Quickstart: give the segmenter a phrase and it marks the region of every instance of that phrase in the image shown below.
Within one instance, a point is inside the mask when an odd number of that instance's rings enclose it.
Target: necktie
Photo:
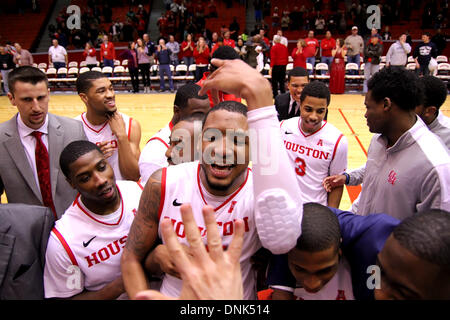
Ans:
[[[297,104],[295,100],[292,105],[292,107],[289,113],[289,118],[295,117],[296,111],[295,113],[296,109],[296,106]]]
[[[32,134],[36,139],[35,158],[38,177],[40,188],[44,206],[51,208],[55,216],[55,219],[57,219],[56,212],[53,201],[51,187],[50,172],[49,157],[47,149],[41,139],[42,133],[35,130]]]

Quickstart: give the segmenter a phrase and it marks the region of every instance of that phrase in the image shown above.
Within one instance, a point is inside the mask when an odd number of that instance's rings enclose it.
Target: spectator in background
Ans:
[[[382,40],[384,41],[393,39],[392,38],[392,36],[389,30],[389,26],[387,26],[386,25],[385,30],[382,35]]]
[[[363,93],[367,93],[368,89],[367,83],[374,74],[379,70],[379,66],[383,49],[382,45],[379,43],[379,39],[376,35],[372,35],[370,44],[365,47],[364,52],[364,61],[365,65],[364,70],[364,78]]]
[[[264,56],[262,52],[262,47],[260,46],[256,46],[255,51],[258,54],[256,58],[257,64],[256,68],[258,72],[262,73],[264,69]]]
[[[175,39],[173,35],[169,35],[169,41],[166,45],[168,49],[170,49],[172,53],[170,57],[171,63],[175,67],[177,66],[179,62],[178,59],[178,55],[180,51],[180,46],[179,44]]]
[[[234,49],[235,49],[237,53],[238,53],[240,58],[245,61],[246,59],[246,47],[242,38],[239,38],[237,41],[237,43]],[[262,48],[261,49],[262,51]]]
[[[230,31],[226,31],[224,34],[223,44],[229,46],[233,48],[235,47],[235,42],[234,40],[230,38]]]
[[[172,75],[170,67],[170,57],[171,51],[166,46],[165,40],[160,38],[159,42],[159,46],[158,44],[156,55],[159,62],[160,85],[160,92],[162,92],[166,91],[165,86],[165,82],[164,75],[167,75],[169,81],[170,91],[174,93],[174,88],[173,84]]]
[[[209,47],[206,44],[206,40],[202,37],[200,37],[197,42],[197,46],[194,48],[194,52],[193,54],[196,66],[195,79],[196,82],[203,78],[203,74],[208,71],[208,68],[210,53]]]
[[[324,17],[318,12],[317,16],[315,20],[315,29],[317,33],[317,34],[322,35],[325,28],[326,23]]]
[[[285,46],[287,47],[288,46],[288,42],[287,38],[283,36],[283,33],[281,29],[278,29],[276,35],[280,37],[280,43]],[[275,37],[274,35],[273,46],[275,43]]]
[[[108,37],[109,36],[105,35],[103,37],[103,41],[101,45],[100,52],[100,62],[103,63],[103,66],[109,66],[113,68],[114,68],[114,61],[116,58],[115,48],[113,43],[108,41]]]
[[[3,81],[3,85],[5,93],[5,94],[9,94],[8,77],[9,73],[15,68],[15,64],[13,60],[13,56],[9,53],[6,50],[5,46],[1,45],[0,46],[0,66],[1,74]]]
[[[52,45],[49,49],[48,54],[49,52],[49,66],[52,62],[54,67],[58,70],[58,69],[62,67],[66,67],[68,63],[68,57],[66,49],[58,44],[58,40],[57,39],[53,39],[52,41]]]
[[[144,93],[149,93],[151,92],[150,85],[151,87],[150,76],[150,72],[151,60],[149,59],[153,59],[153,57],[148,55],[148,50],[144,43],[144,42],[140,37],[136,42],[136,48],[135,48],[137,55],[138,67],[141,74],[142,80],[144,87]]]
[[[229,27],[230,35],[230,36],[235,42],[239,39],[238,38],[240,27],[239,23],[237,21],[237,17],[233,17],[233,20]]]
[[[116,19],[115,23],[111,24],[110,28],[109,29],[109,34],[112,38],[113,43],[115,40],[116,42],[120,41],[121,32],[123,25],[123,24],[119,22],[119,19]]]
[[[263,4],[261,0],[254,0],[253,3],[255,15],[255,20],[258,24],[262,19],[262,8]]]
[[[328,66],[329,71],[333,60],[332,50],[335,49],[336,45],[336,40],[331,37],[331,32],[327,30],[325,37],[321,42],[322,55],[321,60],[322,63],[326,63]],[[326,73],[322,70],[322,74]]]
[[[92,46],[90,42],[87,42],[85,46],[85,49],[83,53],[83,58],[84,56],[88,68],[91,69],[94,67],[96,67],[98,62],[96,56],[96,51],[94,47]]]
[[[274,40],[275,43],[270,52],[271,58],[271,67],[270,72],[272,84],[273,97],[275,98],[278,94],[278,88],[281,94],[285,93],[285,85],[286,71],[286,67],[288,63],[288,57],[289,55],[287,47],[281,44],[281,38],[279,35],[275,35]]]
[[[442,55],[442,54],[446,47],[446,35],[442,34],[442,32],[441,28],[439,28],[436,30],[436,34],[431,38],[431,42],[432,42],[436,45],[437,49],[437,55]]]
[[[280,18],[279,11],[278,7],[275,6],[273,10],[272,19],[272,26],[273,28],[277,28],[280,27]]]
[[[181,46],[182,58],[184,62],[188,69],[187,75],[189,75],[189,66],[194,63],[193,53],[194,51],[194,43],[192,38],[192,34],[187,34],[186,37],[185,41],[182,42]]]
[[[217,42],[219,37],[217,32],[213,32],[211,36],[211,40],[209,44],[210,49],[214,48],[213,47]]]
[[[257,35],[253,36],[252,41],[249,41],[245,48],[246,53],[245,58],[246,63],[250,65],[251,67],[256,68],[257,68],[258,62],[257,58],[259,54],[256,50],[256,47],[261,46],[262,48],[261,43],[262,43],[260,35]]]
[[[121,60],[126,59],[128,60],[128,65],[127,65],[129,72],[131,80],[133,91],[133,93],[138,93],[139,91],[139,73],[136,49],[135,51],[136,43],[134,42],[129,42],[128,45],[128,50],[123,51],[119,56]]]
[[[304,39],[299,39],[297,43],[297,47],[293,49],[291,56],[293,59],[293,67],[301,67],[305,69],[306,69],[307,65],[306,64],[306,57],[304,53],[304,48],[306,47],[306,43]]]
[[[437,58],[437,49],[434,43],[430,41],[430,33],[424,32],[422,36],[422,42],[417,45],[414,51],[413,57],[414,57],[416,64],[416,72],[418,72],[422,75],[429,75],[430,71],[429,70],[429,65],[431,58]]]
[[[308,70],[311,76],[315,65],[315,60],[318,53],[319,48],[319,44],[318,40],[314,37],[314,31],[310,30],[308,33],[308,36],[305,40],[306,44],[306,48],[304,49],[304,53],[306,57],[306,62],[311,64],[312,66],[312,70]]]
[[[147,54],[154,57],[155,51],[156,50],[155,47],[154,43],[151,41],[148,34],[144,34],[143,36],[143,40],[145,45],[147,49]]]
[[[406,66],[407,62],[407,57],[408,55],[411,51],[411,47],[406,41],[406,34],[402,34],[396,42],[391,45],[386,55],[386,67],[391,66],[389,65],[396,66]]]
[[[284,13],[282,18],[281,19],[281,28],[284,32],[285,31],[289,30],[289,26],[291,21],[289,15]]]
[[[30,66],[34,64],[33,58],[31,54],[28,50],[22,48],[20,44],[15,42],[14,46],[16,50],[16,52],[14,56],[14,63],[15,63],[20,66],[24,66],[28,65]]]
[[[364,42],[362,38],[358,33],[358,27],[354,26],[352,28],[351,35],[347,36],[345,40],[345,45],[347,49],[347,63],[356,63],[360,68],[360,57],[364,50]],[[356,74],[356,70],[351,70],[351,73],[355,75]]]
[[[344,45],[344,40],[340,38],[336,42],[336,47],[332,49],[332,53],[333,60],[331,64],[330,73],[330,78],[329,83],[330,93],[335,94],[343,94],[345,91],[345,63],[344,58],[347,52],[347,50]]]
[[[218,16],[217,11],[217,7],[214,0],[210,0],[210,2],[208,6],[209,13],[208,16],[210,18],[217,18]]]
[[[224,39],[221,37],[219,37],[216,43],[211,50],[211,56],[213,55],[216,50],[220,47],[224,46]]]

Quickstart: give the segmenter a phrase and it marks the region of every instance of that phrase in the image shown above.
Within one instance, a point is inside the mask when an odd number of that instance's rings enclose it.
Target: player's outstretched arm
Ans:
[[[248,108],[248,121],[252,150],[252,165],[254,184],[255,210],[255,221],[259,237],[263,246],[276,254],[285,253],[295,246],[297,239],[301,233],[301,223],[303,206],[301,198],[301,191],[296,180],[290,159],[289,159],[281,136],[277,114],[273,101],[272,89],[269,82],[257,71],[241,60],[226,60],[212,59],[211,63],[218,67],[203,83],[203,87],[198,94],[203,94],[208,90],[218,90],[233,94],[246,100]]]
[[[235,223],[235,233],[227,251],[223,250],[221,238],[216,224],[214,209],[210,206],[206,206],[202,209],[207,232],[208,251],[206,250],[189,204],[183,204],[180,208],[187,238],[192,256],[187,255],[179,242],[170,219],[164,219],[161,223],[162,234],[168,250],[174,261],[181,275],[183,282],[181,293],[179,299],[188,300],[200,299],[213,300],[243,299],[243,290],[240,263],[239,263],[243,244],[244,230],[243,220],[238,219]],[[148,290],[140,292],[136,295],[136,299],[149,299],[153,300],[168,299],[174,299],[163,295],[157,291]]]
[[[137,292],[147,289],[147,283],[142,264],[147,255],[154,245],[157,237],[159,219],[158,214],[160,204],[161,192],[161,170],[158,170],[150,177],[141,196],[138,211],[132,224],[121,259],[122,276],[126,290],[130,299],[134,299]]]

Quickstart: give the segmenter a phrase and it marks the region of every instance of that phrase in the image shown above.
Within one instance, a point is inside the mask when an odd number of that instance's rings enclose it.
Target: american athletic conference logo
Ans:
[[[397,173],[393,170],[391,170],[388,176],[388,180],[387,178],[388,183],[392,184],[393,186],[397,179]]]

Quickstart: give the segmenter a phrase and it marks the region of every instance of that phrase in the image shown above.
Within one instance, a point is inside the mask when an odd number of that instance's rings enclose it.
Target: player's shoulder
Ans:
[[[280,128],[284,129],[288,129],[295,130],[296,133],[298,130],[300,118],[299,116],[291,118],[284,120],[283,119],[280,123]]]
[[[142,185],[139,181],[121,180],[117,180],[116,183],[119,188],[119,189],[123,191],[122,196],[125,196],[132,191],[135,191],[140,192],[143,190],[143,186]]]

